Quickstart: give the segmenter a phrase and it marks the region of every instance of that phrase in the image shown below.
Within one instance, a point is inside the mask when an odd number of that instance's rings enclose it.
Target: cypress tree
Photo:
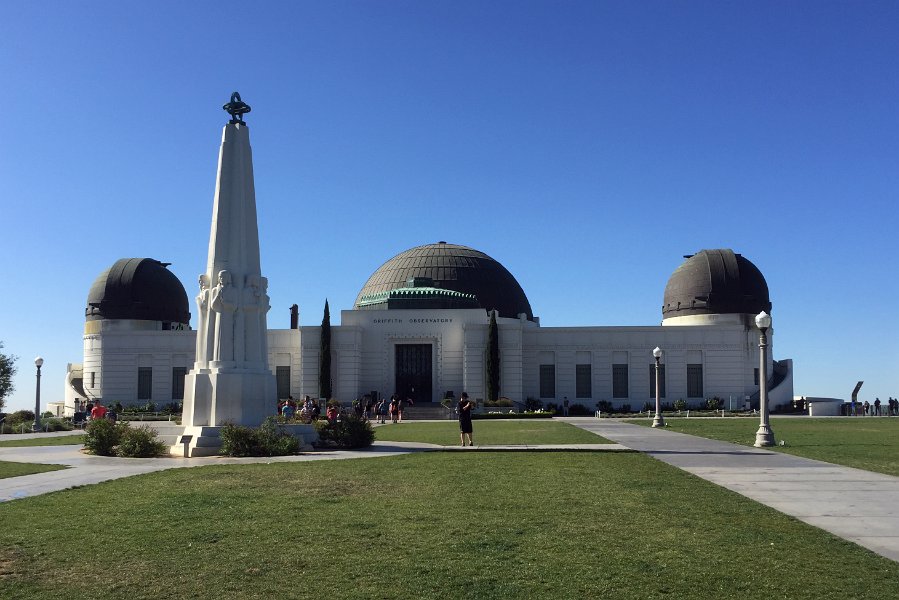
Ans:
[[[486,358],[487,396],[488,400],[493,401],[498,400],[500,379],[500,366],[498,336],[498,330],[496,320],[496,311],[491,311],[491,316],[488,328]]]
[[[319,375],[319,387],[320,397],[330,399],[332,394],[331,369],[331,330],[329,305],[326,299],[321,327],[320,346]]]

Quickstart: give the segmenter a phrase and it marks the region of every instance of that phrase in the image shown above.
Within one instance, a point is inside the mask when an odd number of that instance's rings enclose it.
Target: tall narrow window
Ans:
[[[290,366],[278,366],[276,369],[276,376],[277,394],[279,399],[287,399],[290,395]]]
[[[689,398],[703,398],[703,371],[702,364],[687,364],[687,394]]]
[[[754,385],[759,385],[759,368],[755,368],[753,373],[754,375]]]
[[[549,364],[539,366],[540,383],[540,398],[555,398],[555,365]]]
[[[612,364],[613,388],[613,398],[629,398],[628,379],[628,364]]]
[[[173,367],[172,372],[172,400],[183,400],[184,396],[185,377],[187,370],[185,367]]]
[[[152,399],[152,367],[138,367],[138,387],[137,400],[148,400]]]
[[[94,388],[95,386],[95,372],[90,372],[90,388]]]
[[[659,374],[660,397],[665,398],[666,396],[665,365],[660,363]],[[655,399],[655,363],[650,364],[649,374],[650,388],[650,398]]]
[[[576,364],[576,398],[592,398],[592,368],[591,364]]]

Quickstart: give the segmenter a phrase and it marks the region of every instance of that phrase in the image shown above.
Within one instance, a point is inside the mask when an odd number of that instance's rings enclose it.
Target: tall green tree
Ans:
[[[0,352],[0,413],[5,408],[6,397],[14,391],[14,384],[12,380],[17,371],[15,364],[17,357],[13,355],[6,355]],[[0,340],[0,349],[3,349],[3,344]]]
[[[492,311],[488,327],[486,357],[487,399],[491,401],[497,400],[499,395],[500,373],[500,365],[498,335],[498,329],[496,321],[496,310]]]
[[[319,375],[319,387],[320,397],[330,399],[332,395],[331,366],[331,333],[330,314],[328,300],[326,299],[321,327],[320,346]]]

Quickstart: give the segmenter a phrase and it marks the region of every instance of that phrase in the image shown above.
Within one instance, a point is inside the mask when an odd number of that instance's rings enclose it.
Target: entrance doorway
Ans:
[[[432,344],[396,344],[395,349],[395,391],[402,398],[411,398],[415,403],[432,401]]]

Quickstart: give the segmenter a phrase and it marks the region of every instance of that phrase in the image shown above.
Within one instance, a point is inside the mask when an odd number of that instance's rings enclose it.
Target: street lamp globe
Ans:
[[[770,315],[764,311],[763,311],[755,317],[755,322],[757,327],[761,330],[765,330],[771,327],[772,320]]]
[[[45,360],[41,357],[39,356],[34,359],[34,363],[37,368],[43,367],[42,366]]]
[[[659,359],[660,359],[662,354],[662,350],[658,347],[656,347],[652,352],[654,358]]]

